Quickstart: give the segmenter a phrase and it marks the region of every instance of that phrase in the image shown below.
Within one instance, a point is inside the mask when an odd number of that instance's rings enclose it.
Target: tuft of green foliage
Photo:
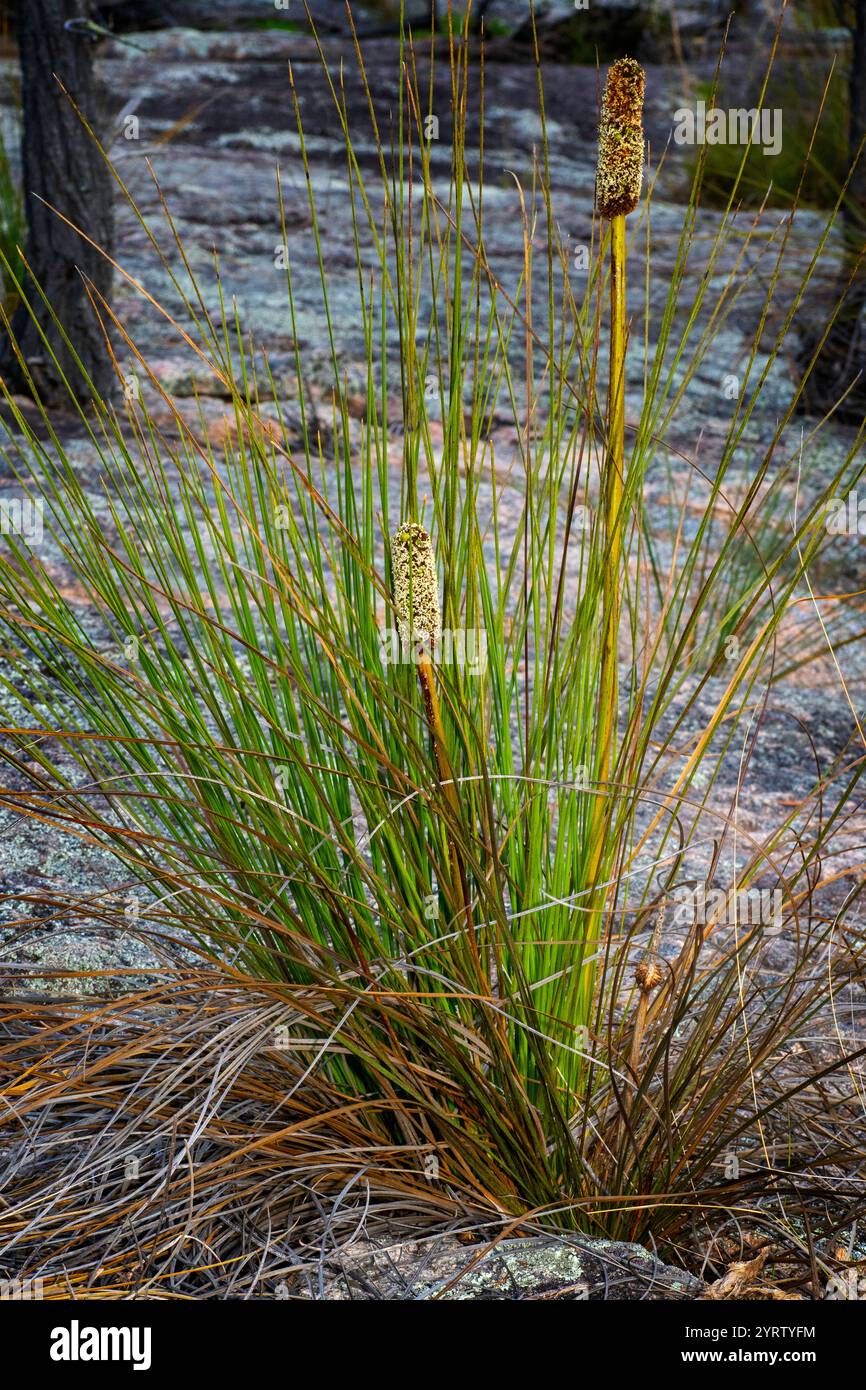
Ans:
[[[743,168],[743,148],[728,143],[707,146],[704,174],[704,206],[724,208],[734,187],[743,206],[789,208],[795,205],[825,210],[834,206],[849,173],[849,133],[850,107],[847,77],[842,68],[834,68],[824,52],[812,59],[819,71],[825,67],[826,85],[819,79],[815,101],[811,105],[802,88],[802,58],[780,65],[768,84],[764,102],[765,109],[777,109],[783,112],[783,137],[779,154],[766,156],[758,143],[747,149]],[[723,109],[742,104],[722,82],[715,91],[713,82],[696,84],[696,96]],[[866,212],[850,199],[844,200],[845,212],[866,219]],[[695,176],[698,156],[689,160],[689,177]]]

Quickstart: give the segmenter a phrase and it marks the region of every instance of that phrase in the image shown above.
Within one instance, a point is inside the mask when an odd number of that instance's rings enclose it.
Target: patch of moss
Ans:
[[[276,18],[253,20],[250,27],[257,30],[273,30],[285,32],[304,32],[305,26],[293,20]]]
[[[611,11],[589,8],[552,25],[539,28],[539,39],[546,61],[595,66],[597,60],[604,65],[627,53],[639,55],[645,50],[649,19],[645,11],[635,6]],[[533,46],[532,24],[528,21],[514,34],[513,42],[517,48],[522,49]]]

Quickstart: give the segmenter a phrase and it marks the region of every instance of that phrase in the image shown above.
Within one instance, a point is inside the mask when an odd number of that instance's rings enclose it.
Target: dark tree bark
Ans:
[[[111,288],[111,267],[104,257],[60,218],[54,208],[110,254],[113,240],[112,178],[100,152],[59,83],[58,78],[97,133],[99,100],[93,69],[93,39],[87,31],[64,28],[65,22],[89,19],[88,0],[20,0],[17,25],[21,67],[23,116],[22,167],[27,223],[27,257],[30,269],[72,342],[83,366],[101,395],[109,391],[115,379],[103,333],[86,292],[85,278],[108,300]],[[13,317],[13,332],[37,390],[47,405],[69,399],[61,371],[77,396],[88,397],[88,385],[31,280],[23,286],[35,312],[35,320],[22,302]],[[27,379],[6,342],[0,357],[0,370],[12,390],[28,391]],[[38,329],[42,329],[58,362],[53,362]]]
[[[859,372],[860,377],[838,412],[839,417],[859,424],[866,413],[866,248],[866,151],[864,147],[851,179],[842,212],[842,229],[845,247],[844,261],[834,303],[844,296],[844,301],[804,389],[803,400],[807,409],[822,415],[834,406]],[[853,165],[866,134],[866,0],[837,6],[837,13],[852,29],[852,54],[849,78],[849,159]]]

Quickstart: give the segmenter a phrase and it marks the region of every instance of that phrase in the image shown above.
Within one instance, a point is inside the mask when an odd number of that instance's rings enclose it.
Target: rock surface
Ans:
[[[205,31],[276,27],[291,29],[302,27],[304,11],[303,0],[101,0],[98,10],[116,33],[122,33],[179,27]],[[347,27],[345,5],[338,0],[308,0],[310,12],[321,26],[345,31]],[[352,9],[360,23],[367,24],[373,17],[370,4],[357,3]]]
[[[387,1246],[358,1241],[342,1250],[338,1259],[327,1266],[321,1291],[308,1291],[327,1300],[480,1301],[690,1300],[700,1296],[705,1285],[694,1276],[661,1262],[640,1245],[612,1241],[577,1239],[570,1241],[540,1237],[502,1240],[492,1248],[482,1244],[468,1245],[448,1236]]]

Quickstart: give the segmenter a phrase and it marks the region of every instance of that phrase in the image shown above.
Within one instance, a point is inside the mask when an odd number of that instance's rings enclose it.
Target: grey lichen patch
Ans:
[[[469,1250],[462,1251],[467,1272],[417,1291],[416,1298],[459,1300],[479,1299],[488,1300],[556,1299],[565,1301],[694,1298],[702,1292],[702,1282],[685,1272],[664,1264],[642,1246],[625,1242],[581,1238],[575,1241],[541,1238],[504,1240],[472,1266]]]
[[[459,1277],[453,1288],[448,1289],[445,1284],[421,1290],[417,1296],[421,1299],[438,1297],[444,1300],[473,1300],[481,1298],[507,1299],[550,1291],[561,1294],[571,1290],[576,1298],[589,1297],[590,1288],[585,1276],[585,1264],[580,1250],[570,1245],[519,1240],[504,1242],[478,1264]]]
[[[329,1261],[323,1296],[327,1300],[395,1298],[417,1301],[484,1301],[690,1299],[703,1293],[703,1283],[682,1270],[664,1264],[641,1246],[625,1242],[548,1236],[509,1239],[489,1244],[464,1245],[452,1235],[444,1233],[422,1240],[399,1241],[386,1246],[363,1239],[354,1242]]]
[[[400,527],[392,539],[392,567],[394,602],[401,642],[405,645],[419,643],[434,651],[441,645],[441,616],[433,546],[429,535],[423,527],[414,522]]]
[[[113,997],[145,988],[152,983],[160,963],[154,952],[134,936],[107,937],[103,934],[57,930],[40,937],[31,936],[25,943],[10,941],[0,951],[0,994],[12,999],[21,995],[92,998],[96,996]]]
[[[609,70],[604,94],[599,132],[599,149],[597,173],[597,201],[600,214],[609,219],[634,211],[639,201],[642,184],[644,155],[643,108],[645,77],[643,69],[634,59],[624,58],[614,63]]]

